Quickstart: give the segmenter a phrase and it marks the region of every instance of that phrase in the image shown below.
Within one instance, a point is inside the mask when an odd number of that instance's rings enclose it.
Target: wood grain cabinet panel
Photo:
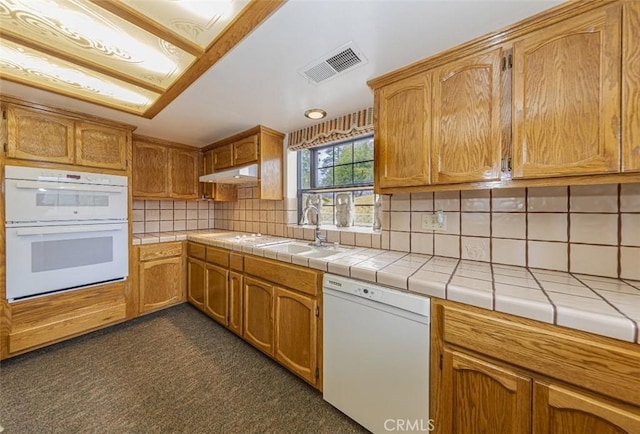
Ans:
[[[133,148],[133,168],[132,172],[133,196],[138,197],[164,198],[169,196],[169,178],[167,175],[167,169],[169,161],[169,149],[162,145],[138,141],[134,141]]]
[[[459,434],[477,433],[482,434],[527,434],[531,432],[531,397],[532,383],[531,379],[505,368],[494,365],[486,361],[463,353],[445,350],[443,366],[443,398],[444,425],[438,428],[442,433]]]
[[[74,151],[74,120],[26,109],[9,106],[7,110],[7,156],[13,158],[58,163],[73,164],[75,159]]]
[[[623,18],[623,53],[622,57],[623,79],[622,87],[623,95],[622,108],[623,112],[622,123],[622,161],[623,171],[628,172],[640,171],[640,41],[640,2],[636,1],[624,2]]]
[[[231,271],[229,278],[229,291],[228,295],[229,299],[228,306],[228,326],[230,330],[242,337],[243,329],[243,275],[237,272]]]
[[[233,166],[233,144],[230,144],[216,148],[211,151],[213,171],[224,169]]]
[[[392,187],[402,187],[428,185],[430,181],[431,100],[431,74],[427,73],[401,80],[378,89],[375,94],[375,104],[377,113],[376,134],[374,138],[376,190]]]
[[[130,140],[128,131],[106,127],[86,122],[76,122],[75,127],[75,142],[76,164],[87,166],[119,170],[125,170],[127,165],[127,149]]]
[[[620,171],[620,150],[619,146],[621,77],[621,6],[617,5],[583,14],[532,33],[514,44],[513,95],[513,178],[535,178],[610,173]]]
[[[498,180],[500,176],[501,150],[501,69],[502,49],[497,49],[488,53],[449,63],[433,72],[433,139],[431,143],[432,182],[435,184]]]
[[[534,416],[533,434],[629,434],[640,433],[640,412],[637,407],[634,409],[602,399],[592,395],[588,395],[553,384],[535,383],[534,388]]]
[[[316,312],[317,302],[315,298],[278,287],[275,287],[275,357],[284,365],[310,383],[315,384],[316,378],[317,350],[317,321]]]
[[[187,297],[189,302],[199,309],[204,311],[205,295],[206,284],[205,277],[205,267],[204,262],[188,256],[187,261],[187,280],[188,290]]]
[[[184,284],[183,260],[181,256],[162,259],[139,263],[139,293],[140,297],[139,308],[140,313],[145,313],[157,310],[179,302],[183,298]]]
[[[207,263],[205,266],[206,283],[205,284],[206,291],[204,310],[213,319],[224,325],[228,325],[228,306],[229,272],[227,269]]]
[[[274,344],[273,321],[273,305],[274,289],[272,285],[254,278],[245,277],[244,288],[244,325],[243,336],[245,340],[269,355],[273,355]]]
[[[258,158],[258,135],[253,135],[243,140],[233,143],[234,157],[234,165],[242,165],[257,162]]]
[[[170,151],[171,182],[170,197],[174,198],[189,199],[198,199],[198,173],[199,155],[197,151],[185,150],[173,148]]]

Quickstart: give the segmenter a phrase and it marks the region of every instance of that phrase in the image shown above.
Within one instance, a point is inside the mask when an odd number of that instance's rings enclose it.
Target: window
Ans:
[[[353,204],[354,214],[353,225],[371,227],[373,223],[374,208],[373,177],[373,136],[366,137],[330,145],[303,150],[298,152],[298,205],[299,221],[303,221],[307,205],[312,195],[320,195],[321,201],[320,224],[325,225],[341,225],[336,216],[337,197],[342,204],[346,194]]]

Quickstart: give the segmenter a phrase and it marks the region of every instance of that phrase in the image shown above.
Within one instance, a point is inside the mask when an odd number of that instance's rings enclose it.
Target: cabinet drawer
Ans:
[[[161,243],[146,245],[141,245],[139,249],[139,261],[143,262],[167,257],[181,256],[183,249],[183,242],[168,242],[166,243]]]
[[[225,250],[211,247],[206,247],[206,260],[208,263],[215,264],[227,268],[229,265],[229,252]]]
[[[317,295],[321,279],[321,272],[303,267],[265,259],[250,256],[246,256],[244,261],[245,273],[261,278],[298,291],[312,295]]]
[[[188,255],[189,257],[193,257],[198,259],[205,260],[206,254],[205,255],[206,249],[207,248],[203,245],[189,242],[187,247]]]
[[[229,261],[231,269],[237,271],[242,272],[244,267],[243,266],[244,264],[243,255],[242,255],[235,253],[230,253]]]
[[[640,353],[634,344],[615,341],[581,332],[518,318],[511,318],[495,312],[485,312],[467,307],[459,307],[444,305],[444,341],[488,355],[505,362],[522,367],[528,370],[571,383],[640,406]]]

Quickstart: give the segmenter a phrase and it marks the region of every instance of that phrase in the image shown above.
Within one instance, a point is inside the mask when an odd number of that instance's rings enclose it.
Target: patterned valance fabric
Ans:
[[[293,151],[309,148],[329,143],[336,142],[363,135],[372,134],[374,130],[373,121],[373,108],[368,108],[336,118],[299,130],[289,133],[288,148]]]

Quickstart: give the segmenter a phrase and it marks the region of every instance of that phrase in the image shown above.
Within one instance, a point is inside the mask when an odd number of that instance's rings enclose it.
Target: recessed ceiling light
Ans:
[[[315,108],[316,109],[311,109],[307,110],[304,114],[307,118],[315,120],[321,119],[325,117],[327,113],[324,110]]]

